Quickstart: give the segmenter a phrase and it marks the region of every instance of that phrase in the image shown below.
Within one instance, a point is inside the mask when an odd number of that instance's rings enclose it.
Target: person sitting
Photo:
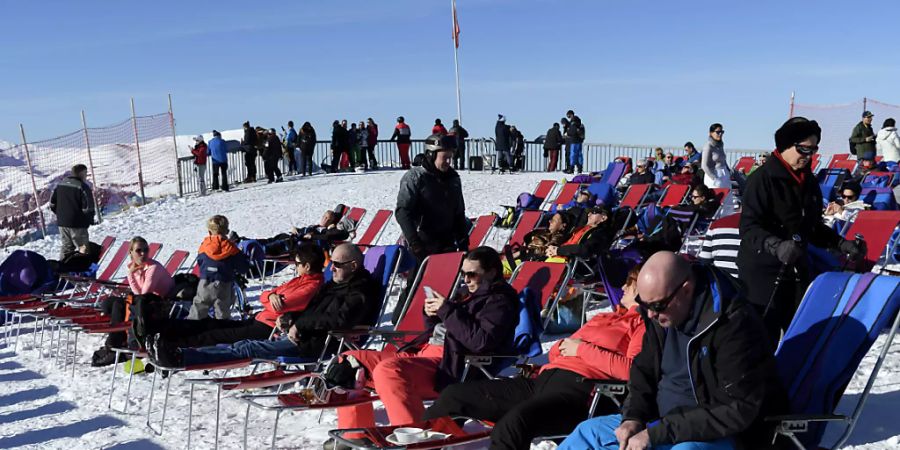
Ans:
[[[549,363],[541,367],[535,379],[528,376],[466,382],[448,386],[424,415],[426,420],[447,416],[462,416],[496,423],[491,433],[490,449],[527,449],[535,437],[568,434],[588,416],[594,384],[583,382],[580,378],[612,380],[627,380],[633,360],[640,351],[645,328],[635,300],[636,281],[641,267],[637,266],[628,273],[620,305],[612,312],[597,314],[570,337],[556,342],[549,353]],[[594,413],[611,414],[619,410],[608,397],[603,397]]]
[[[657,163],[660,171],[662,172],[663,180],[665,183],[671,180],[673,176],[678,174],[681,170],[681,168],[675,160],[672,152],[667,152],[664,157],[661,163]]]
[[[149,243],[142,237],[136,236],[130,240],[130,261],[127,266],[127,283],[132,295],[128,298],[117,296],[110,296],[101,303],[101,311],[110,318],[110,325],[118,324],[127,320],[130,314],[129,305],[135,302],[134,296],[143,296],[140,300],[158,301],[170,297],[175,284],[171,276],[161,264],[155,260],[147,257],[149,250]],[[116,354],[110,349],[127,345],[134,347],[139,344],[133,340],[129,343],[127,332],[117,332],[108,334],[104,346],[94,352],[91,366],[98,367],[115,363]]]
[[[744,299],[733,279],[714,268],[702,265],[692,265],[674,252],[658,252],[647,260],[638,277],[636,301],[647,318],[642,350],[635,358],[630,370],[627,395],[621,413],[598,417],[581,423],[559,446],[559,450],[676,448],[709,449],[734,449],[738,443],[748,448],[771,448],[771,433],[765,433],[764,416],[782,412],[786,405],[786,397],[780,385],[766,329],[759,315]]]
[[[852,175],[852,180],[857,184],[862,185],[867,175],[877,170],[877,167],[875,161],[871,159],[862,159],[858,162],[857,166]]]
[[[48,260],[47,262],[53,272],[57,274],[76,273],[82,273],[89,272],[95,269],[101,258],[102,248],[99,244],[92,242],[88,242],[87,244],[79,246],[76,250],[67,254],[60,260]]]
[[[692,164],[686,164],[681,167],[679,171],[671,176],[669,182],[663,185],[663,188],[667,187],[671,184],[694,185],[702,184],[700,178],[696,174],[696,167]]]
[[[683,205],[679,205],[673,208],[684,211],[696,212],[700,219],[711,220],[719,210],[720,204],[713,191],[703,184],[699,184],[693,188],[690,194],[690,203]]]
[[[579,190],[574,199],[562,205],[557,209],[560,211],[566,211],[571,217],[573,226],[583,226],[587,218],[586,209],[596,204],[596,199],[594,196],[588,189],[584,188],[584,189]]]
[[[448,299],[435,292],[425,300],[424,312],[429,332],[421,337],[429,338],[417,351],[359,350],[345,352],[325,375],[326,380],[337,386],[357,388],[361,369],[365,376],[365,384],[376,391],[386,410],[390,424],[404,424],[418,421],[425,411],[423,400],[435,397],[447,386],[460,380],[464,367],[464,355],[469,354],[489,354],[507,351],[511,346],[518,318],[519,302],[517,292],[503,279],[500,255],[491,247],[479,247],[469,251],[463,260],[460,273],[466,289],[459,288],[453,298]],[[372,404],[338,408],[338,428],[374,427]]]
[[[245,339],[254,340],[268,339],[276,328],[287,329],[287,324],[282,323],[283,327],[279,327],[278,321],[286,322],[289,314],[305,310],[324,282],[323,270],[325,259],[323,251],[317,245],[306,243],[300,246],[293,257],[297,273],[296,277],[276,288],[263,291],[259,298],[263,309],[252,318],[245,320],[223,320],[208,318],[197,320],[152,320],[152,315],[146,309],[142,310],[146,335],[158,334],[155,342],[165,341],[163,345],[170,348],[199,347],[220,344],[231,344]]]
[[[200,269],[199,276],[200,280],[188,316],[189,320],[198,320],[208,317],[210,306],[214,309],[215,318],[222,320],[231,319],[231,308],[235,301],[235,285],[236,275],[249,273],[250,268],[249,261],[236,245],[226,237],[229,233],[229,222],[225,216],[216,215],[207,220],[208,236],[203,240],[198,251],[197,262]]]
[[[610,216],[609,212],[602,206],[594,206],[587,210],[587,221],[585,225],[576,229],[570,236],[568,240],[559,246],[549,245],[546,250],[547,258],[561,258],[565,260],[575,257],[586,259],[591,259],[609,250],[615,233],[611,226],[612,222],[608,220]]]
[[[767,160],[768,156],[768,153],[760,153],[754,163],[749,170],[747,174],[748,176],[753,173],[756,169],[764,165]]]
[[[354,244],[346,243],[338,246],[332,254],[332,280],[323,285],[302,311],[285,313],[281,322],[287,325],[287,336],[276,340],[242,340],[230,345],[222,345],[193,348],[179,348],[171,346],[157,334],[148,337],[148,352],[152,360],[164,367],[173,368],[228,361],[246,358],[274,359],[280,356],[313,358],[321,355],[329,330],[346,330],[361,325],[372,326],[376,322],[381,303],[380,286],[363,266],[363,255]]]
[[[339,243],[351,239],[356,226],[355,222],[338,211],[344,205],[340,205],[334,210],[328,210],[324,212],[318,223],[301,228],[293,227],[289,233],[281,233],[269,238],[256,239],[263,247],[267,256],[279,256],[292,253],[301,242],[310,241],[315,242],[322,247],[330,250]],[[241,236],[237,236],[237,240],[242,240]]]
[[[503,260],[503,276],[509,278],[517,265],[523,261],[542,261],[548,258],[547,249],[551,246],[559,246],[565,243],[568,238],[572,217],[569,211],[559,211],[552,216],[547,228],[538,228],[526,234],[523,238],[523,246],[515,251],[508,249],[506,256]]]
[[[635,171],[630,178],[629,182],[629,186],[637,184],[654,184],[656,180],[656,176],[650,169],[650,164],[648,160],[644,159],[638,159],[635,164]]]
[[[854,220],[858,213],[863,210],[867,209],[871,206],[867,204],[860,198],[861,186],[854,182],[849,182],[842,185],[840,199],[829,203],[826,207],[823,216],[824,222],[827,226],[833,227],[836,222],[846,223]]]

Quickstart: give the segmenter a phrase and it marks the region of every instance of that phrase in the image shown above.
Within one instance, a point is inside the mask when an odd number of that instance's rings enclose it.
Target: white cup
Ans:
[[[420,428],[410,427],[402,427],[400,428],[396,428],[393,433],[396,440],[400,443],[404,444],[417,442],[425,438],[424,430]]]

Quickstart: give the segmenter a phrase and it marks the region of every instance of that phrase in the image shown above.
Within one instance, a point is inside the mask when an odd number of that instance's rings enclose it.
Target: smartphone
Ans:
[[[424,286],[425,298],[435,298],[433,289],[429,286]]]

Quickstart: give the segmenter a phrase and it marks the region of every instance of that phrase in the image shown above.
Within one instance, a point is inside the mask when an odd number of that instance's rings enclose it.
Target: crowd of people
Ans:
[[[341,221],[345,206],[324,213],[319,223],[257,241],[288,255],[296,273],[285,284],[261,292],[260,312],[236,321],[232,314],[240,278],[252,275],[248,258],[223,214],[210,217],[198,254],[199,273],[186,319],[169,318],[166,301],[182,290],[159,262],[147,257],[148,241],[136,236],[130,243],[126,295],[108,297],[102,307],[113,323],[131,320],[129,332],[112,334],[94,356],[94,365],[110,365],[113,346],[146,346],[151,363],[165,370],[244,358],[306,357],[337,352],[320,375],[330,389],[345,392],[369,390],[377,393],[393,426],[450,416],[463,416],[492,422],[490,449],[524,449],[538,436],[565,436],[560,449],[701,449],[770,448],[773,434],[764,417],[787,411],[786,395],[777,377],[773,352],[816,273],[808,262],[811,244],[858,261],[867,251],[865,240],[842,238],[827,221],[850,220],[860,208],[858,183],[841,186],[842,201],[826,204],[810,166],[823,132],[816,122],[799,116],[786,121],[774,134],[774,152],[760,155],[742,190],[740,217],[733,225],[741,243],[718,261],[713,251],[697,262],[676,253],[678,249],[648,245],[649,231],[622,218],[612,207],[596,203],[593,191],[580,190],[571,203],[547,216],[547,224],[527,234],[524,247],[501,253],[489,246],[470,248],[465,200],[459,173],[467,132],[455,121],[449,130],[437,119],[418,165],[412,167],[408,157],[409,127],[400,116],[391,139],[397,142],[406,172],[399,183],[395,212],[405,246],[419,264],[431,254],[466,251],[458,276],[462,283],[449,297],[430,290],[422,311],[427,331],[413,344],[399,350],[326,350],[327,331],[377,326],[383,299],[379,284],[363,264],[363,250],[348,241],[351,231]],[[548,362],[528,376],[500,380],[462,379],[466,356],[508,353],[519,318],[519,294],[508,284],[512,266],[524,260],[626,264],[613,249],[623,232],[635,234],[641,252],[623,278],[621,298],[610,311],[597,314],[551,348]],[[708,141],[700,151],[689,141],[679,159],[661,149],[637,162],[626,184],[691,184],[686,203],[675,207],[711,219],[720,207],[711,189],[732,186],[733,178],[723,148],[724,126],[711,124]],[[93,223],[93,203],[82,164],[54,191],[51,206],[60,220],[63,259],[90,252],[87,228]],[[352,166],[374,168],[377,125],[371,120],[347,127],[346,121],[333,123],[332,169],[347,155]],[[566,173],[583,170],[584,124],[571,110],[565,119],[551,128],[544,143],[550,170],[556,170],[563,147]],[[258,131],[245,122],[244,154],[263,148],[267,181],[283,180],[276,163],[285,144],[273,129]],[[501,170],[517,171],[521,133],[500,115],[495,128]],[[622,405],[603,398],[587,421],[592,388],[583,378],[627,381],[628,392]],[[306,172],[316,131],[306,122],[297,134],[290,122],[284,138],[304,155],[291,171]],[[372,403],[338,408],[338,426],[343,429],[375,426]],[[198,136],[195,155],[213,159],[213,190],[220,186],[216,173],[225,161],[219,132],[206,144]],[[859,160],[875,160],[868,144],[882,141],[865,129],[872,115],[864,115],[861,130],[852,137]],[[340,442],[328,441],[325,448],[344,448]],[[392,317],[398,321],[403,301]],[[427,409],[424,400],[437,398]]]

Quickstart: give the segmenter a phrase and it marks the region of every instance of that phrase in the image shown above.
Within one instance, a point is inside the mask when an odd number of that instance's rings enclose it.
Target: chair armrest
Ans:
[[[783,435],[792,436],[798,434],[807,433],[810,422],[848,422],[852,419],[843,415],[821,414],[791,414],[787,415],[772,416],[764,418],[764,422],[775,423],[775,430],[776,435]]]
[[[624,395],[627,393],[627,382],[619,380],[599,379],[593,379],[584,377],[580,377],[577,381],[594,384],[595,392],[602,395],[611,397],[615,396]]]

